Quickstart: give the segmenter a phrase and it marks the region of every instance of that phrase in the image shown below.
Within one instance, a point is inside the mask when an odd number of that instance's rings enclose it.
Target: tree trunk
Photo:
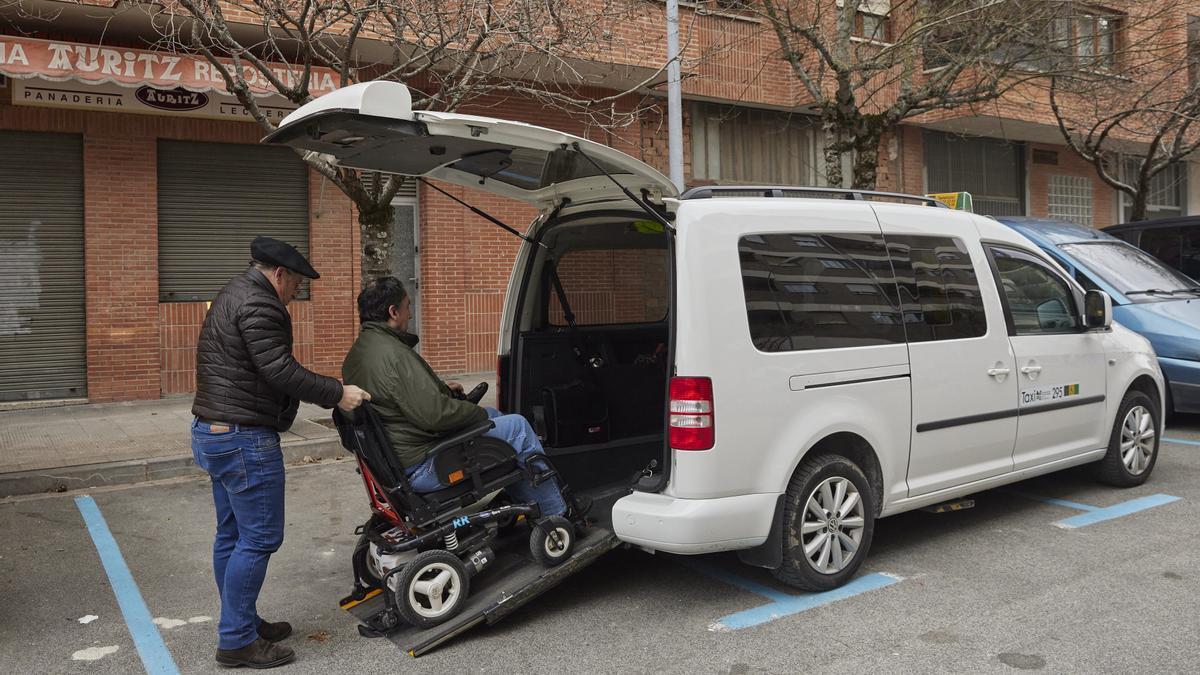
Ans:
[[[853,166],[853,188],[872,190],[876,188],[879,157],[879,148],[881,140],[881,132],[873,131],[860,132],[855,138],[854,147],[855,152]]]
[[[822,129],[824,133],[824,143],[823,152],[825,168],[825,179],[828,187],[840,188],[843,184],[842,157],[843,153],[847,148],[846,144],[842,138],[841,131],[835,120],[825,119],[822,124]]]
[[[375,205],[371,208],[359,207],[359,218],[361,242],[361,287],[364,287],[374,279],[392,274],[392,239],[393,209],[390,204]]]
[[[1131,213],[1129,219],[1130,222],[1139,221],[1147,219],[1147,211],[1148,199],[1150,190],[1149,185],[1139,185],[1134,194],[1130,195],[1131,199]]]

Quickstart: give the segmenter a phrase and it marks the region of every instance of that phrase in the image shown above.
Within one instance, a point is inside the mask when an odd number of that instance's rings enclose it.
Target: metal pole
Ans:
[[[668,76],[668,132],[669,178],[681,193],[684,188],[682,103],[681,96],[681,71],[679,59],[679,9],[678,0],[666,0]]]

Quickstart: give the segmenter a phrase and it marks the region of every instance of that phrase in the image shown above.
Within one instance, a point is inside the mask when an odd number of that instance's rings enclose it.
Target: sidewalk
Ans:
[[[190,475],[201,472],[193,463],[190,449],[191,397],[138,402],[89,404],[0,411],[0,497],[76,489]],[[336,431],[332,429],[331,412],[314,405],[302,404],[290,431],[280,434],[285,463],[310,462],[350,456],[341,448]],[[446,377],[463,383],[469,389],[482,380],[492,386],[481,405],[495,405],[494,372]]]

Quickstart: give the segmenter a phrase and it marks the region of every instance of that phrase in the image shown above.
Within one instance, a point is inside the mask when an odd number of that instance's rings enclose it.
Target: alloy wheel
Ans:
[[[854,484],[847,478],[835,476],[825,480],[813,490],[807,498],[801,528],[801,539],[806,558],[813,569],[822,574],[834,574],[846,568],[856,554],[861,543],[865,525],[865,516],[862,498]]]
[[[1121,457],[1126,469],[1133,475],[1140,475],[1148,468],[1155,449],[1156,430],[1153,417],[1144,406],[1136,405],[1129,410],[1122,424],[1120,449]]]

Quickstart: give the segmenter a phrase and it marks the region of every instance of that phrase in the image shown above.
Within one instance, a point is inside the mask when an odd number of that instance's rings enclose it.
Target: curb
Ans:
[[[175,477],[205,475],[204,471],[196,466],[191,455],[138,460],[132,460],[43,469],[0,474],[0,498],[51,492],[60,492],[96,487],[129,484]],[[346,454],[338,437],[291,442],[281,446],[285,464],[296,464],[314,460],[330,460]]]

